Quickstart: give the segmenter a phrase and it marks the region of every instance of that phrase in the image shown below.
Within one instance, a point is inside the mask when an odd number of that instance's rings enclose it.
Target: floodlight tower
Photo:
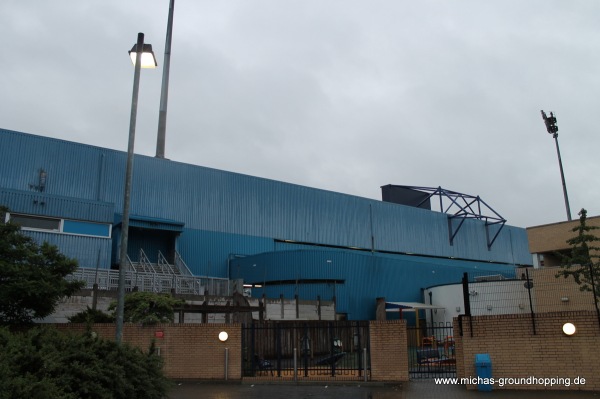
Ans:
[[[561,177],[562,182],[563,192],[568,221],[572,221],[567,191],[564,174],[558,141],[558,128],[556,124],[557,120],[552,111],[549,118],[543,110],[541,112],[548,133],[553,135],[555,141],[558,159]]]

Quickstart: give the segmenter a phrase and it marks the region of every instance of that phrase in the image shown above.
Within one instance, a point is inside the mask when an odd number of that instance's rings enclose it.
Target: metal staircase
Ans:
[[[172,265],[159,250],[158,253],[157,262],[151,262],[148,257],[142,249],[140,249],[139,254],[138,262],[131,261],[130,265],[135,272],[150,273],[154,273],[164,275],[193,276],[190,270],[178,252],[175,252],[174,262]]]

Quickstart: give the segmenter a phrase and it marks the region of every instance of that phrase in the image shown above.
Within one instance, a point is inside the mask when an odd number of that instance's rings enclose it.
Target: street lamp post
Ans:
[[[557,120],[552,111],[549,118],[543,110],[541,112],[548,133],[553,135],[555,142],[559,165],[563,190],[564,199],[568,221],[572,221],[567,191],[564,174],[558,141],[558,128],[556,125]]]
[[[131,191],[133,168],[133,164],[135,133],[137,113],[140,73],[141,68],[153,68],[157,66],[156,60],[152,51],[151,45],[144,43],[144,33],[138,33],[137,42],[129,53],[134,64],[134,78],[130,120],[128,148],[127,157],[122,219],[121,230],[119,269],[118,294],[116,324],[116,341],[119,345],[122,340],[124,310],[125,276],[127,264],[127,252],[129,219]]]

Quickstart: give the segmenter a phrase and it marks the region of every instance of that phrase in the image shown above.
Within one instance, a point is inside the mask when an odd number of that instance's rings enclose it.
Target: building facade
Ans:
[[[128,255],[136,263],[142,255],[151,263],[184,261],[192,275],[244,281],[253,296],[333,300],[339,317],[354,320],[374,318],[376,297],[385,297],[390,300],[423,301],[422,289],[433,285],[457,282],[465,271],[476,269],[499,273],[532,264],[525,229],[504,225],[489,225],[485,220],[454,216],[424,208],[369,199],[136,154],[134,161]],[[9,218],[22,225],[24,232],[39,240],[56,244],[65,255],[78,259],[81,268],[102,270],[118,267],[118,260],[126,158],[125,152],[0,129],[0,204],[9,207]]]

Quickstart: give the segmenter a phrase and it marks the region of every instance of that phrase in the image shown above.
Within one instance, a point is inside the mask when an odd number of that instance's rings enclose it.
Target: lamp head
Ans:
[[[140,68],[157,68],[157,62],[154,54],[152,49],[152,45],[144,43],[142,48],[141,55],[141,63]],[[134,44],[132,48],[129,52],[130,57],[134,66],[136,62],[137,49],[136,51],[137,44]]]

